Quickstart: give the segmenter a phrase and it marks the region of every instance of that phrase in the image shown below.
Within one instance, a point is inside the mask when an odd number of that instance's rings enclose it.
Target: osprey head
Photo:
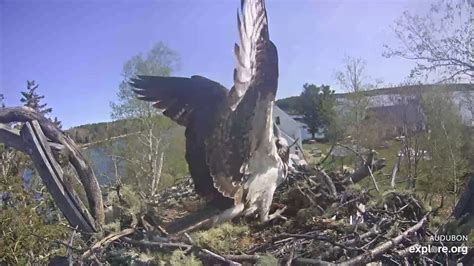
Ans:
[[[286,149],[284,148],[288,149],[289,148],[288,143],[285,138],[280,137],[276,139],[275,144],[277,145],[277,149]]]
[[[275,143],[278,151],[279,150],[287,150],[289,149],[289,145],[286,139],[282,137],[278,137],[277,139],[276,137],[276,141]]]

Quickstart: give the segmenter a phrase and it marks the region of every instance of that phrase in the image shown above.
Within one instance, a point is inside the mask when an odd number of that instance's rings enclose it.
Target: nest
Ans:
[[[276,262],[298,265],[343,263],[350,265],[356,265],[374,262],[385,264],[406,264],[437,263],[444,264],[447,260],[460,261],[463,257],[458,255],[422,254],[414,252],[420,245],[441,245],[430,241],[431,237],[436,233],[429,228],[430,211],[416,195],[406,192],[389,191],[382,194],[357,187],[345,176],[338,174],[327,174],[321,170],[301,170],[291,175],[285,183],[281,185],[275,193],[274,200],[275,205],[286,205],[287,209],[283,214],[288,220],[276,220],[264,225],[254,219],[244,218],[236,218],[230,227],[209,229],[208,243],[200,239],[205,230],[195,234],[178,236],[168,235],[162,226],[172,220],[187,215],[204,204],[193,191],[192,181],[187,181],[177,186],[162,191],[152,202],[148,202],[144,212],[139,215],[130,214],[128,219],[122,219],[120,230],[95,243],[87,254],[81,255],[80,260],[89,260],[93,257],[101,262],[142,263],[150,265],[181,263],[186,264],[200,263],[216,265],[236,265],[241,264],[252,265],[264,260],[272,259]],[[225,241],[229,250],[223,250],[219,247]],[[231,226],[238,226],[239,230],[234,230]],[[209,236],[214,237],[214,241],[209,241]],[[157,258],[157,251],[161,257]],[[176,256],[180,259],[177,263]]]

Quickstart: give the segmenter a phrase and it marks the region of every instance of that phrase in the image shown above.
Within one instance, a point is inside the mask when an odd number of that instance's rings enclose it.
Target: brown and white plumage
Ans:
[[[286,177],[288,159],[287,152],[288,145],[274,132],[272,116],[272,111],[278,83],[278,60],[276,48],[269,38],[267,14],[263,0],[244,0],[241,4],[241,15],[238,14],[238,24],[240,45],[235,44],[236,67],[234,71],[234,87],[229,91],[218,83],[200,76],[194,76],[190,78],[139,76],[131,82],[139,98],[148,101],[155,102],[154,106],[164,110],[163,114],[186,127],[186,157],[196,190],[201,195],[212,200],[213,205],[226,210],[219,216],[214,218],[214,222],[225,221],[243,213],[247,215],[257,214],[264,221],[273,218],[268,214],[276,186]]]

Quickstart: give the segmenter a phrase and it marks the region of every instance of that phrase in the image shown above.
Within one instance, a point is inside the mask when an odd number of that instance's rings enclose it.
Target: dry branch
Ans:
[[[6,124],[16,122],[27,122],[38,121],[40,127],[45,136],[51,141],[62,145],[69,160],[76,170],[79,177],[84,187],[90,208],[93,216],[98,224],[102,224],[104,221],[104,214],[102,198],[100,187],[91,167],[87,163],[85,159],[72,139],[67,136],[61,131],[48,119],[31,108],[25,107],[16,107],[12,108],[0,108],[0,123]],[[20,145],[19,140],[13,133],[13,131],[6,131],[4,125],[0,130],[0,140],[3,142],[9,142],[6,144],[16,148],[22,151],[27,151],[28,146]]]
[[[125,229],[120,232],[111,234],[107,236],[93,245],[93,246],[80,257],[82,261],[86,260],[92,255],[96,252],[107,247],[108,245],[114,241],[123,237],[131,234],[134,233],[135,229],[131,228],[126,228],[128,229]]]
[[[358,256],[344,262],[340,265],[356,265],[365,264],[371,261],[385,252],[390,249],[396,246],[403,240],[407,238],[411,235],[417,231],[421,229],[428,220],[430,213],[427,213],[418,223],[413,226],[409,228],[401,234],[396,237],[385,242],[379,245],[373,249]]]
[[[372,171],[372,173],[377,171],[385,167],[386,163],[385,159],[377,159],[371,166],[364,163],[362,166],[357,169],[354,173],[350,175],[350,178],[355,184],[371,174]]]

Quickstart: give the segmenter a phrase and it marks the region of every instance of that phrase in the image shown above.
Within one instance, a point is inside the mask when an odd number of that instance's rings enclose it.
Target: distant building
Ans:
[[[274,105],[273,110],[273,119],[279,128],[283,136],[287,140],[290,145],[296,142],[296,144],[291,147],[290,152],[292,154],[298,155],[302,160],[302,152],[300,149],[302,146],[302,132],[304,129],[304,124],[295,120],[289,115],[281,109],[276,105]]]
[[[435,90],[439,90],[444,93],[453,100],[453,102],[458,108],[461,117],[464,124],[474,128],[474,84],[435,84],[433,85],[415,85],[384,88],[364,91],[364,96],[368,98],[367,115],[371,115],[383,121],[384,127],[381,127],[387,137],[397,135],[400,133],[404,126],[408,126],[414,130],[425,130],[424,121],[425,117],[421,107],[421,99],[423,94]],[[337,114],[342,115],[351,111],[351,100],[350,93],[336,93],[336,106],[334,107]],[[285,115],[293,119],[290,128],[298,128],[297,124],[299,124],[301,139],[304,140],[311,139],[312,136],[303,120],[303,115],[294,115],[290,116],[285,113]],[[321,127],[315,135],[315,139],[325,139],[324,129]],[[285,112],[278,108],[283,113]]]
[[[454,104],[457,106],[461,117],[464,124],[468,126],[474,127],[474,84],[435,84],[431,85],[416,85],[392,87],[364,91],[364,95],[369,98],[369,104],[368,108],[386,107],[391,106],[403,105],[401,102],[405,99],[409,98],[414,99],[420,99],[421,96],[426,93],[434,90],[438,90],[446,94],[446,96],[452,99]],[[350,93],[335,93],[337,105],[335,107],[338,113],[343,113],[348,111],[348,106],[350,106]]]
[[[381,123],[381,129],[384,131],[383,134],[385,138],[390,138],[402,135],[405,130],[406,129],[413,132],[417,132],[425,130],[425,117],[421,105],[420,100],[410,100],[410,101],[387,106],[377,106],[368,108],[367,113],[367,119],[374,118]]]

